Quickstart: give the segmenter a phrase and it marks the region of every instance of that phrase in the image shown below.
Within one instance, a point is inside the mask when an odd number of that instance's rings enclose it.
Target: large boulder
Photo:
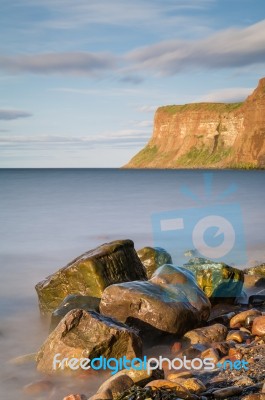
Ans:
[[[148,279],[150,279],[155,270],[161,266],[165,264],[170,264],[172,263],[172,259],[170,254],[164,249],[159,247],[145,247],[137,251],[138,256],[140,259],[146,270],[147,275]]]
[[[187,263],[182,266],[193,273],[194,273],[197,282],[200,287],[205,293],[213,304],[220,302],[227,301],[234,302],[236,298],[240,296],[244,282],[244,272],[238,269],[229,266],[224,263],[215,262],[202,258],[193,258]]]
[[[67,265],[37,284],[36,289],[39,300],[39,305],[42,315],[50,314],[55,309],[56,309],[66,296],[70,294],[78,294],[97,297],[101,297],[104,289],[111,284],[136,280],[147,279],[145,270],[134,248],[134,243],[130,240],[120,240],[104,244],[96,248],[85,253],[74,260]]]
[[[70,311],[74,309],[82,309],[88,311],[94,311],[99,312],[99,308],[100,298],[90,296],[76,295],[68,295],[58,307],[52,312],[51,317],[50,331],[52,331],[58,324],[65,315]]]
[[[84,310],[76,309],[69,312],[61,321],[52,333],[48,337],[37,354],[37,369],[42,372],[49,374],[68,370],[69,372],[87,368],[86,359],[92,360],[95,358],[103,357],[107,359],[114,357],[118,359],[124,356],[130,360],[136,357],[141,357],[142,353],[142,344],[141,340],[135,331],[125,325],[111,319],[103,316],[93,311],[87,312]],[[69,361],[76,358],[77,362]],[[68,365],[73,362],[72,368]],[[66,358],[65,362],[61,361]]]
[[[134,325],[141,330],[146,331],[152,330],[153,333],[165,333],[182,335],[189,330],[197,326],[203,321],[208,319],[210,311],[210,303],[203,291],[197,286],[191,273],[181,268],[170,265],[164,265],[157,270],[150,281],[139,281],[110,285],[103,293],[100,304],[100,312],[105,315],[110,316],[121,322]],[[168,281],[165,280],[167,275]]]

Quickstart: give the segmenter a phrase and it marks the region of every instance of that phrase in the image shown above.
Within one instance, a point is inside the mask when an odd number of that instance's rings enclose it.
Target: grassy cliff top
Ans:
[[[159,107],[157,111],[160,112],[165,112],[173,115],[174,114],[187,111],[187,112],[194,111],[209,111],[222,112],[220,113],[227,112],[231,112],[241,107],[243,103],[244,102],[234,103],[209,103],[203,102],[205,103],[192,103],[181,105],[171,105]]]

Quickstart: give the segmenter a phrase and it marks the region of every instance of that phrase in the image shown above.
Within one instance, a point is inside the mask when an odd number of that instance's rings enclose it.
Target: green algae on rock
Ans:
[[[198,284],[208,297],[213,305],[221,301],[233,301],[241,295],[244,279],[244,275],[243,271],[220,262],[216,262],[202,258],[193,258],[187,263],[183,265],[183,267],[194,273],[196,279]]]
[[[170,254],[164,249],[159,247],[145,247],[137,251],[138,256],[140,259],[146,270],[147,275],[148,279],[150,279],[155,270],[161,266],[165,264],[170,264],[172,263],[172,259]]]
[[[67,363],[63,365],[56,364],[57,368],[54,368],[54,355],[59,354],[59,361],[65,358],[70,359],[76,359],[80,362],[86,358],[92,359],[102,356],[106,358],[110,358],[114,357],[117,359],[124,356],[129,359],[142,356],[142,342],[135,330],[110,318],[107,318],[93,311],[87,312],[84,310],[76,309],[69,312],[61,321],[52,333],[48,337],[37,354],[37,370],[44,373],[51,373],[71,371]]]
[[[133,241],[129,240],[117,240],[100,246],[81,255],[67,265],[37,284],[35,288],[38,294],[40,310],[43,316],[49,314],[56,309],[66,296],[70,294],[78,294],[96,297],[101,297],[105,288],[111,284],[130,281],[147,279],[145,270],[135,250]]]

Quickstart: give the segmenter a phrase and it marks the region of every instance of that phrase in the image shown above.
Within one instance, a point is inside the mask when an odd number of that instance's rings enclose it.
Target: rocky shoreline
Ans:
[[[50,321],[50,333],[37,354],[20,359],[21,364],[34,360],[37,369],[43,378],[24,387],[26,398],[62,400],[60,388],[65,382],[80,382],[79,394],[68,394],[63,400],[101,400],[183,399],[192,400],[231,399],[254,400],[265,399],[265,264],[243,271],[225,264],[194,257],[181,267],[174,266],[170,255],[164,249],[147,247],[136,252],[132,240],[120,240],[105,244],[80,256],[66,266],[36,285],[41,315],[45,319]],[[116,360],[126,360],[130,364],[117,364]],[[148,368],[142,364],[143,360],[147,362]]]

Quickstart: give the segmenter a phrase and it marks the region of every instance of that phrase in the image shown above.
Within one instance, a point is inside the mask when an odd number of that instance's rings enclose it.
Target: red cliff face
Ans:
[[[195,103],[179,106],[173,106],[159,107],[155,114],[153,134],[147,146],[136,155],[125,167],[130,168],[238,168],[265,167],[265,77],[259,81],[259,85],[244,103],[235,103],[231,104],[221,103]]]

